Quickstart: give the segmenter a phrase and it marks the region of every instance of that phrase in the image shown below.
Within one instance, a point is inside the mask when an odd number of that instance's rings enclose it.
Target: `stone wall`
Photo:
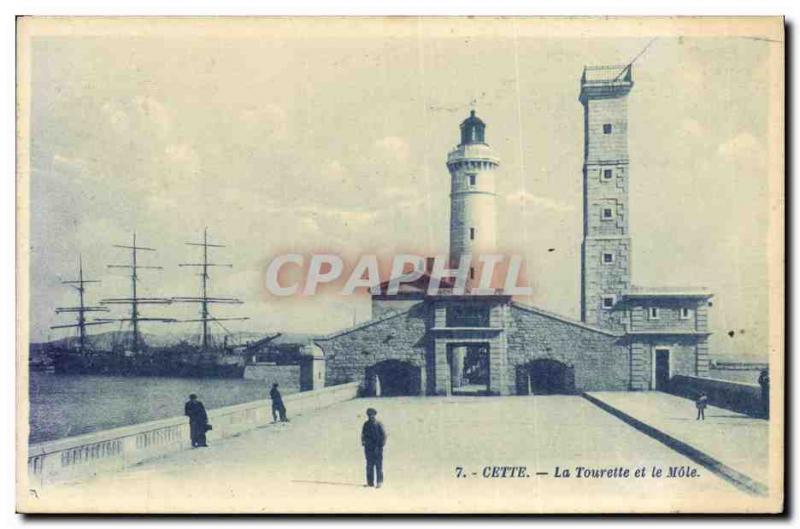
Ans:
[[[583,242],[581,249],[582,269],[582,318],[587,324],[596,325],[613,330],[622,330],[625,312],[616,308],[607,309],[603,305],[603,297],[608,296],[615,296],[615,305],[619,303],[624,292],[628,291],[630,287],[630,261],[631,239],[627,237],[601,238],[587,238]],[[606,253],[612,255],[613,262],[609,263],[604,262],[603,257]]]
[[[371,305],[371,319],[380,319],[388,316],[392,314],[396,314],[407,310],[414,305],[418,304],[422,301],[421,296],[416,299],[406,299],[399,296],[395,299],[377,298],[373,297]]]
[[[677,375],[700,376],[707,374],[708,368],[706,338],[693,336],[673,336],[665,335],[646,337],[640,336],[631,338],[631,351],[633,372],[631,388],[639,390],[654,390],[653,357],[655,349],[668,349],[670,353],[670,376],[673,377]]]
[[[28,446],[28,483],[20,484],[29,490],[54,483],[84,479],[106,472],[119,471],[147,460],[190,448],[189,425],[188,418],[180,416],[36,444]],[[213,428],[208,434],[209,443],[266,425],[272,421],[270,400],[260,400],[242,404],[209,410],[208,415]],[[358,384],[346,384],[313,391],[292,394],[283,398],[290,415],[301,415],[357,397]]]
[[[767,402],[762,402],[761,393],[761,387],[757,384],[748,384],[716,379],[679,375],[670,380],[669,393],[695,400],[700,392],[705,392],[708,397],[710,404],[735,411],[755,416],[762,416]]]
[[[513,303],[509,310],[509,318],[507,335],[508,371],[506,378],[511,395],[515,392],[511,385],[515,379],[514,372],[517,366],[535,359],[552,359],[574,367],[575,389],[579,391],[628,390],[630,382],[630,363],[628,349],[621,336],[593,329],[576,322],[571,322],[563,318]]]
[[[425,387],[426,331],[426,322],[429,315],[425,303],[419,303],[407,311],[372,320],[342,332],[314,340],[325,351],[326,365],[326,386],[351,382],[363,383],[367,368],[387,360],[395,360],[404,361],[420,368],[423,387]]]
[[[705,331],[707,327],[707,302],[680,298],[652,298],[654,299],[638,300],[630,303],[630,331],[641,331]],[[650,317],[649,308],[658,308],[658,317],[654,319]],[[690,312],[688,318],[681,318],[681,308],[688,308]]]
[[[584,114],[586,153],[586,163],[590,164],[617,161],[627,162],[628,156],[627,134],[628,130],[627,107],[627,97],[628,89],[619,91],[617,97],[590,98],[586,101]],[[603,126],[610,123],[612,129],[610,134],[605,134]]]
[[[627,96],[629,85],[615,91],[612,97],[608,93],[600,97],[592,95],[584,100],[584,129],[585,154],[583,171],[584,217],[584,238],[581,250],[581,318],[585,323],[620,331],[622,313],[603,307],[603,296],[614,296],[615,302],[619,302],[621,295],[630,288],[631,264],[631,240],[629,236],[629,171],[627,141]],[[612,256],[612,262],[605,262],[602,257],[605,252]],[[611,209],[611,217],[605,217],[603,213],[605,209]],[[611,127],[607,133],[603,127]]]

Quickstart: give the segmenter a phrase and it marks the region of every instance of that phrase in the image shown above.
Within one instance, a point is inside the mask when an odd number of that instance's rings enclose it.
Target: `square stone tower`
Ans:
[[[633,85],[631,65],[586,67],[581,78],[580,100],[584,108],[583,219],[583,239],[581,257],[581,319],[585,323],[621,331],[621,312],[614,309],[630,287],[631,275],[628,194],[629,166],[627,138],[627,97]]]

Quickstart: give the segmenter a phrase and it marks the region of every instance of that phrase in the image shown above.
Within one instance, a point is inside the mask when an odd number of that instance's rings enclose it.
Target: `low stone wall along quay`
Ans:
[[[678,375],[671,378],[669,385],[669,392],[675,395],[695,399],[701,391],[707,394],[709,404],[757,417],[762,416],[767,403],[762,403],[761,387],[757,384],[750,384],[717,379]]]
[[[41,487],[51,483],[84,479],[105,472],[121,470],[141,462],[191,447],[188,418],[184,416],[158,420],[28,446],[28,474],[30,487]],[[208,441],[212,442],[263,426],[272,421],[270,400],[259,400],[251,402],[209,410],[209,421],[214,429],[208,433]],[[284,401],[291,416],[314,411],[355,398],[358,390],[358,383],[349,383],[285,396]]]

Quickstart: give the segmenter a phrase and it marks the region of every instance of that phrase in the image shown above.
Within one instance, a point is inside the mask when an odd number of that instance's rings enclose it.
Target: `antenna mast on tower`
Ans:
[[[75,324],[68,324],[51,326],[51,329],[66,328],[78,328],[79,334],[79,345],[78,350],[82,355],[86,349],[86,326],[99,325],[111,323],[111,320],[100,319],[92,321],[86,321],[86,313],[91,312],[108,312],[109,308],[98,306],[89,306],[85,305],[85,293],[86,289],[85,285],[89,283],[98,283],[101,281],[84,279],[82,265],[82,258],[79,256],[79,272],[77,280],[62,281],[62,284],[72,285],[77,290],[79,297],[79,305],[71,307],[59,307],[54,311],[58,314],[65,313],[75,313],[77,320]]]
[[[176,297],[172,300],[176,302],[200,303],[200,318],[192,320],[182,320],[186,322],[202,322],[201,351],[206,352],[210,349],[210,337],[209,322],[216,322],[226,330],[220,321],[241,321],[250,319],[246,317],[230,318],[216,318],[210,314],[209,305],[214,303],[225,304],[243,304],[240,299],[228,297],[212,297],[208,296],[209,268],[214,267],[225,267],[232,268],[232,264],[209,263],[208,248],[224,248],[224,245],[210,243],[208,239],[207,226],[204,230],[202,242],[187,242],[185,245],[203,247],[202,263],[188,263],[178,264],[182,267],[197,267],[202,270],[197,274],[201,279],[201,297]]]
[[[117,304],[130,305],[130,318],[121,318],[114,321],[131,322],[133,335],[132,340],[132,350],[137,353],[141,350],[143,343],[139,327],[139,322],[176,322],[174,318],[141,317],[138,306],[146,304],[171,304],[170,298],[138,297],[137,284],[139,280],[138,271],[142,269],[148,269],[163,270],[161,266],[147,266],[138,264],[138,252],[143,251],[156,252],[153,248],[137,246],[135,233],[133,232],[132,245],[112,245],[117,248],[129,249],[131,253],[131,265],[108,265],[109,268],[126,268],[131,270],[130,276],[131,282],[131,298],[114,298],[102,300],[102,304]]]
[[[657,39],[659,37],[655,37],[650,40],[638,54],[631,60],[613,80],[616,81],[628,72],[633,64],[642,56]]]

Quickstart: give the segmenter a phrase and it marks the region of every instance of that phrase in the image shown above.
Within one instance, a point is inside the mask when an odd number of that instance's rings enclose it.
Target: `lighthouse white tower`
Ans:
[[[496,207],[495,176],[499,161],[492,150],[485,142],[485,131],[486,125],[472,110],[468,118],[461,123],[461,143],[448,154],[447,166],[451,175],[450,259],[453,266],[457,266],[461,255],[472,255],[474,264],[478,255],[496,252]]]

